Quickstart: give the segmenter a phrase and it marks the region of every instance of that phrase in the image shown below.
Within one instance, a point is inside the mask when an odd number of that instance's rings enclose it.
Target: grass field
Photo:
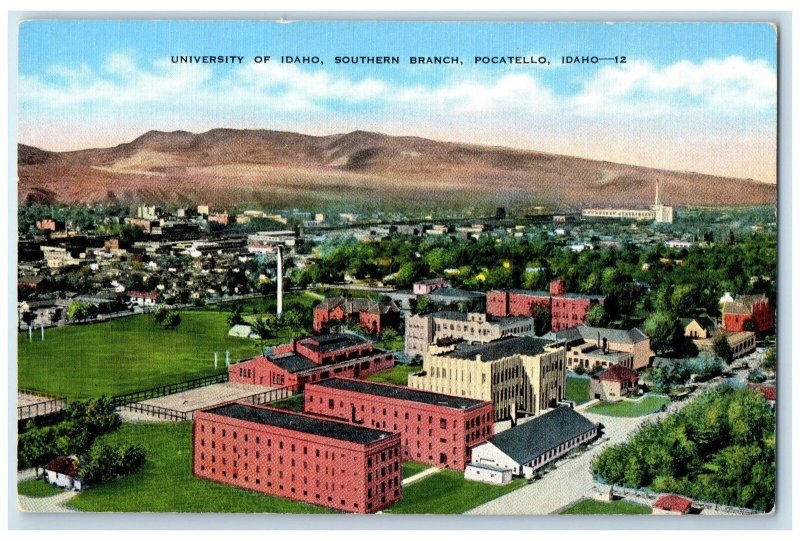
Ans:
[[[293,411],[302,412],[304,405],[304,395],[301,393],[282,400],[276,401],[269,404],[269,406]]]
[[[423,368],[419,365],[412,366],[398,363],[391,370],[371,375],[366,378],[368,380],[380,383],[408,386],[408,374],[419,371]]]
[[[122,442],[139,444],[147,448],[147,460],[141,470],[110,483],[89,488],[68,502],[69,506],[77,510],[95,512],[103,511],[124,512],[226,512],[249,513],[328,513],[332,511],[322,507],[270,496],[196,478],[191,474],[191,422],[157,424],[125,424],[118,430],[102,439],[107,442],[118,444]]]
[[[438,473],[403,488],[402,499],[384,512],[396,514],[459,514],[519,488],[526,484],[525,479],[515,479],[507,485],[499,486],[464,480],[463,473],[449,470],[443,470]]]
[[[622,500],[615,500],[611,502],[606,502],[587,499],[581,501],[569,508],[559,514],[566,515],[638,515],[651,514],[651,508],[647,506]]]
[[[403,462],[403,479],[410,477],[425,470],[430,468],[430,465],[411,461]]]
[[[574,401],[577,404],[581,404],[589,401],[589,388],[590,380],[587,378],[566,376],[566,380],[565,399]]]
[[[668,397],[657,395],[649,395],[637,401],[629,401],[625,400],[614,403],[601,403],[588,409],[587,412],[592,413],[617,417],[636,417],[646,415],[658,411],[661,407],[669,402]]]
[[[182,323],[174,330],[163,330],[155,322],[152,314],[130,316],[103,323],[56,328],[45,331],[45,340],[29,342],[27,333],[18,333],[18,369],[19,387],[74,399],[118,394],[186,380],[215,373],[212,354],[219,352],[219,372],[224,370],[225,350],[229,351],[232,360],[250,357],[258,352],[259,343],[253,340],[229,337],[227,319],[231,308],[231,303],[181,311]],[[285,306],[310,306],[315,300],[310,295],[300,292],[287,295]],[[275,298],[242,301],[248,308],[275,309]],[[267,345],[289,341],[288,331],[268,341]]]
[[[40,498],[47,497],[63,493],[64,489],[50,485],[40,478],[36,478],[17,483],[18,493],[20,495],[36,498]]]

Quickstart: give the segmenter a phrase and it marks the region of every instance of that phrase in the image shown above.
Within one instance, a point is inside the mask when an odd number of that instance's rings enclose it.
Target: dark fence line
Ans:
[[[220,373],[162,386],[113,396],[111,400],[115,407],[119,407],[149,399],[156,398],[214,384],[223,383],[228,381],[228,371]]]
[[[66,398],[53,398],[39,402],[22,406],[18,406],[18,420],[30,419],[41,416],[56,413],[66,409],[67,402]]]
[[[298,386],[292,385],[293,386],[282,387],[261,392],[235,400],[238,402],[244,402],[255,405],[261,405],[285,399],[295,395],[298,390]]]
[[[133,403],[131,404],[126,404],[121,407],[129,411],[140,413],[161,419],[176,420],[174,421],[186,420],[194,417],[189,417],[189,414],[193,414],[193,412],[185,412],[163,407],[138,403]]]

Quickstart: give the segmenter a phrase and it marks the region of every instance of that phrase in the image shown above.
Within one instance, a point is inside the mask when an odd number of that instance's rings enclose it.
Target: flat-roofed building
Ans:
[[[489,401],[494,404],[496,420],[516,418],[520,412],[535,415],[545,409],[554,407],[564,398],[565,380],[565,348],[563,343],[527,336],[505,338],[485,344],[473,344],[463,343],[445,346],[430,346],[424,355],[422,371],[409,375],[409,387],[435,392]]]
[[[196,412],[193,433],[193,473],[198,477],[276,496],[316,504],[350,513],[371,513],[385,508],[402,497],[400,435],[279,409],[238,403],[231,403]]]
[[[470,460],[471,448],[492,436],[494,417],[492,402],[430,392],[401,386],[381,384],[352,379],[332,378],[319,383],[306,385],[304,411],[312,413],[341,419],[351,424],[375,428],[401,434],[401,448],[404,460],[411,460],[451,469],[463,471]]]
[[[459,339],[467,341],[485,343],[509,336],[534,332],[534,318],[513,317],[488,319],[485,313],[468,313],[453,311],[440,311],[429,314],[409,315],[406,321],[405,330],[405,353],[410,356],[423,355],[428,346],[444,339]]]

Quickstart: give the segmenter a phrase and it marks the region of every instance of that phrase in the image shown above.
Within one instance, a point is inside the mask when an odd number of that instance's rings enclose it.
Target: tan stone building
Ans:
[[[552,340],[565,342],[567,353],[567,368],[574,369],[581,367],[589,371],[599,366],[605,368],[618,364],[634,370],[639,370],[648,366],[654,354],[650,347],[650,338],[637,328],[627,330],[593,327],[582,325],[569,329],[548,333],[544,337]]]
[[[405,327],[405,353],[410,356],[423,355],[428,346],[446,339],[459,339],[471,342],[485,343],[509,336],[532,332],[534,328],[534,319],[521,317],[499,318],[488,320],[486,314],[480,313],[466,313],[454,311],[440,311],[435,313],[420,315],[408,315]]]
[[[485,344],[470,344],[464,343],[447,346],[430,346],[424,356],[422,371],[409,375],[408,387],[458,396],[462,396],[494,402],[496,420],[514,418],[523,413],[535,415],[546,409],[554,407],[564,398],[566,353],[563,343],[555,344],[550,340],[527,336],[505,338]]]
[[[590,381],[590,398],[611,402],[616,402],[621,400],[629,394],[636,391],[638,384],[638,374],[629,368],[619,365],[614,365],[601,373]]]
[[[702,351],[714,352],[714,343],[717,337],[721,335],[725,335],[733,353],[734,360],[750,354],[756,350],[756,336],[754,332],[746,331],[731,333],[727,333],[721,330],[713,330],[706,339],[695,339],[694,342],[698,349]]]

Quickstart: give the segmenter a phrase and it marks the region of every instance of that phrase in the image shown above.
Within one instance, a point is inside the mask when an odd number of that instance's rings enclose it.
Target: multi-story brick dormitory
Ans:
[[[380,384],[352,379],[332,378],[319,383],[306,385],[304,411],[344,420],[352,424],[380,429],[401,434],[401,449],[404,460],[411,460],[461,471],[469,464],[472,447],[492,437],[494,417],[493,406],[491,402],[424,391],[401,386]]]
[[[534,332],[534,318],[512,317],[488,319],[486,315],[481,313],[466,313],[454,311],[440,311],[429,314],[409,315],[406,321],[405,330],[405,353],[410,356],[423,355],[428,346],[444,339],[459,339],[468,341],[485,343],[508,336]]]
[[[364,298],[357,298],[349,299],[342,297],[323,299],[313,310],[313,328],[315,332],[322,332],[326,325],[332,322],[342,322],[349,319],[357,321],[360,327],[369,333],[380,333],[390,327],[397,327],[400,321],[400,310],[394,302],[383,303]]]
[[[773,329],[775,325],[775,310],[767,297],[762,295],[740,295],[733,301],[723,303],[722,310],[722,321],[724,330],[733,333],[746,331],[763,332]]]
[[[567,353],[567,368],[574,370],[579,367],[591,371],[598,367],[605,368],[618,364],[634,370],[640,370],[648,366],[654,354],[650,347],[650,338],[637,328],[627,330],[595,327],[581,325],[572,328],[546,334],[544,338],[565,342]]]
[[[370,513],[386,508],[401,497],[402,473],[400,446],[400,435],[273,408],[236,403],[231,403],[196,412],[193,435],[193,472],[196,476],[280,497],[312,503],[347,512]]]
[[[424,357],[422,371],[409,375],[408,382],[409,387],[429,391],[493,402],[496,420],[514,419],[520,414],[538,415],[541,411],[555,406],[563,400],[565,388],[565,343],[527,336],[505,338],[485,344],[470,344],[465,342],[444,346],[433,345],[428,348]]]
[[[489,291],[486,295],[486,310],[488,314],[497,317],[506,317],[510,316],[531,317],[536,315],[537,307],[549,310],[551,319],[551,330],[556,331],[573,327],[583,324],[587,313],[592,306],[596,304],[605,305],[605,296],[568,293],[564,280],[553,280],[550,284],[550,292],[515,289]]]
[[[288,344],[277,346],[266,355],[231,365],[228,371],[230,381],[275,387],[295,387],[299,392],[306,383],[319,381],[335,376],[360,378],[378,372],[390,369],[394,366],[394,354],[375,348],[372,342],[356,335],[346,334],[329,334],[292,341]]]

